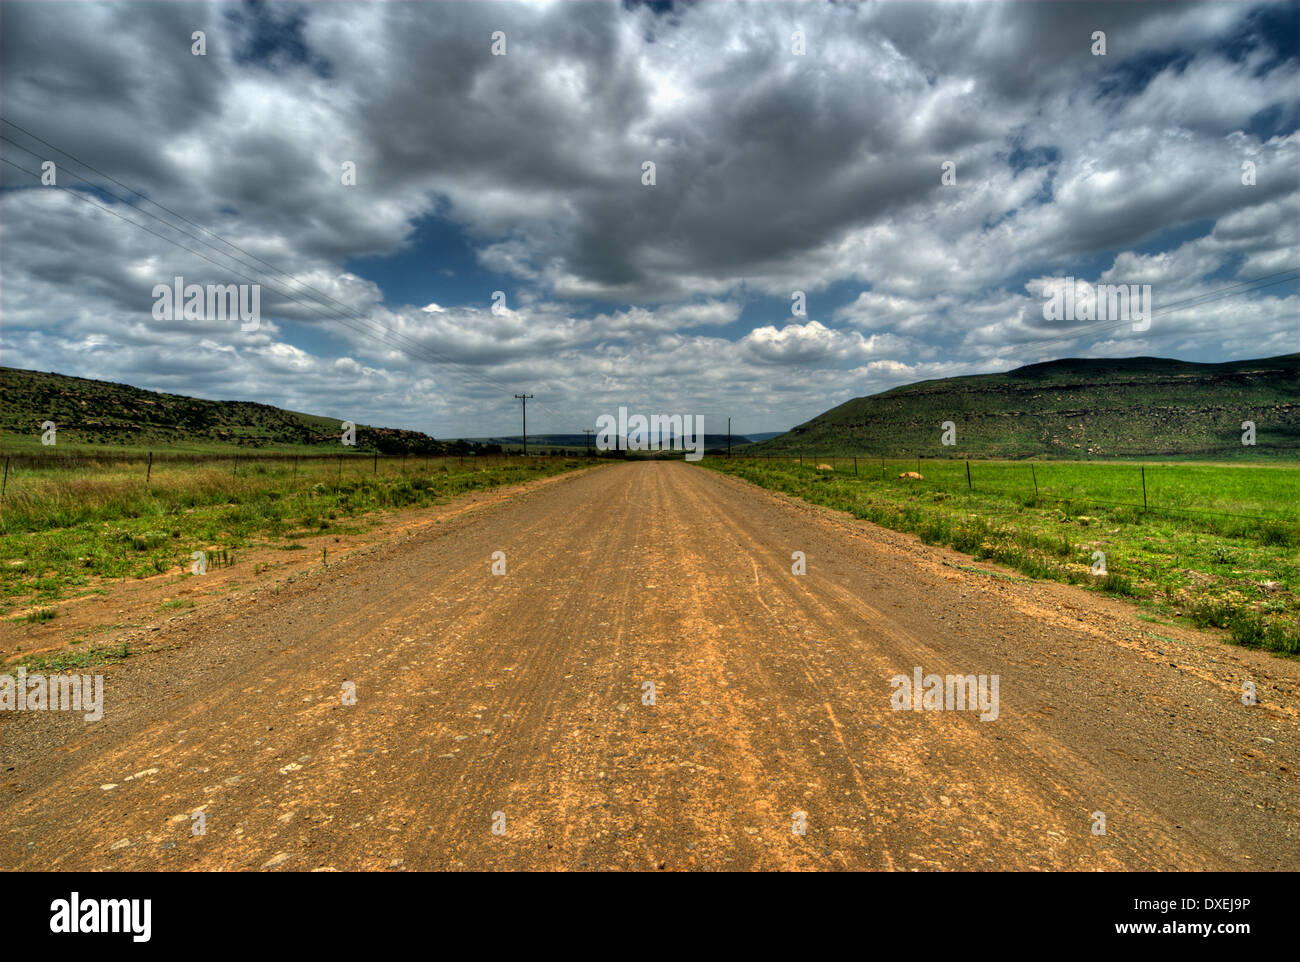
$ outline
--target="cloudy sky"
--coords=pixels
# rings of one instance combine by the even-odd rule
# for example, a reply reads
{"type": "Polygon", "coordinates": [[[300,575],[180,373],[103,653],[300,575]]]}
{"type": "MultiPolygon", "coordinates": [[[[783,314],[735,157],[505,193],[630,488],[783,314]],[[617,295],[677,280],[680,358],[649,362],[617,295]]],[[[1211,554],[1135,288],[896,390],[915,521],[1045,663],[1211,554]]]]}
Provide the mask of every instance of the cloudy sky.
{"type": "Polygon", "coordinates": [[[576,433],[622,403],[634,411],[703,414],[707,430],[781,431],[847,399],[930,377],[996,371],[1062,356],[1156,355],[1208,362],[1297,351],[1300,143],[1296,3],[691,3],[9,3],[1,4],[0,362],[211,398],[248,400],[449,437],[518,432],[518,391],[530,393],[529,431],[576,433]],[[1089,283],[1151,284],[1155,315],[1145,333],[1128,324],[1044,320],[1044,294],[1069,277],[1089,283]],[[155,318],[153,288],[179,275],[196,284],[261,283],[261,327],[242,332],[238,320],[155,318]],[[54,160],[56,187],[31,176],[54,160]],[[204,31],[205,55],[194,55],[194,31],[204,31]]]}

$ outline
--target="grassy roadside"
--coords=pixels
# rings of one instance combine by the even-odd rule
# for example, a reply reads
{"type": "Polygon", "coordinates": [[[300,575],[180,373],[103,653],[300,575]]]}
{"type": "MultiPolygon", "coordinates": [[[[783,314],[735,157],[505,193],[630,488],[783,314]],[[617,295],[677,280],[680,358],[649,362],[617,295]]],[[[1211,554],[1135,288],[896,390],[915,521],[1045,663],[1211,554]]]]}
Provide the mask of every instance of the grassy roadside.
{"type": "Polygon", "coordinates": [[[861,464],[855,478],[841,459],[834,471],[817,471],[814,460],[804,462],[705,458],[703,466],[898,530],[918,534],[925,543],[947,545],[974,557],[996,561],[1033,577],[1071,583],[1134,600],[1163,617],[1184,618],[1198,626],[1226,628],[1235,643],[1293,657],[1300,652],[1300,559],[1297,555],[1297,472],[1294,466],[1152,465],[1146,470],[1163,484],[1161,500],[1147,510],[1114,484],[1130,486],[1132,479],[1106,475],[1109,464],[1036,465],[1036,489],[1025,463],[971,462],[973,491],[967,487],[964,461],[923,464],[924,481],[899,479],[899,473],[916,470],[916,461],[861,464]],[[1104,554],[1104,573],[1094,572],[1099,552],[1104,554]]]}
{"type": "Polygon", "coordinates": [[[174,572],[188,577],[194,552],[203,551],[208,569],[235,564],[241,550],[260,545],[307,549],[308,538],[360,531],[388,510],[443,503],[459,495],[556,475],[591,465],[590,461],[566,458],[482,459],[413,459],[404,471],[400,462],[380,463],[376,473],[369,459],[346,464],[273,461],[240,464],[236,477],[227,466],[155,463],[148,488],[143,482],[144,464],[87,464],[77,469],[28,470],[10,477],[0,516],[0,616],[9,621],[45,622],[58,617],[57,602],[81,595],[106,592],[105,582],[174,572]]]}

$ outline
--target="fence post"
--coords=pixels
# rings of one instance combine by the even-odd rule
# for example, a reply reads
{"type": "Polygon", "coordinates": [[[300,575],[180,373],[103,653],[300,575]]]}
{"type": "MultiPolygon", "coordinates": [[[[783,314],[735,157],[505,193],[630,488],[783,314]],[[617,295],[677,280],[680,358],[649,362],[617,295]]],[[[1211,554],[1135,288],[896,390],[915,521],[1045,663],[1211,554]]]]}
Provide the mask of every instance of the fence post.
{"type": "Polygon", "coordinates": [[[378,454],[377,449],[374,454],[374,465],[372,473],[377,475],[377,462],[378,454]]]}
{"type": "Polygon", "coordinates": [[[968,482],[968,490],[973,491],[973,488],[971,480],[971,476],[969,460],[966,460],[966,470],[968,482]]]}
{"type": "Polygon", "coordinates": [[[237,472],[238,460],[237,455],[232,455],[232,477],[237,477],[237,472]]]}
{"type": "Polygon", "coordinates": [[[149,452],[147,469],[146,480],[146,486],[148,487],[150,482],[152,462],[152,452],[149,452]]]}
{"type": "Polygon", "coordinates": [[[858,475],[858,467],[857,463],[858,459],[855,455],[853,459],[854,471],[854,476],[857,477],[858,475]]]}
{"type": "Polygon", "coordinates": [[[1039,496],[1038,487],[1036,481],[1036,472],[1033,464],[1031,462],[1031,476],[1033,480],[1034,487],[1035,493],[1035,502],[1037,502],[1039,496]]]}
{"type": "Polygon", "coordinates": [[[7,478],[9,471],[9,464],[10,460],[9,456],[6,455],[3,472],[3,482],[0,486],[0,500],[3,500],[5,488],[7,490],[7,478]]]}
{"type": "Polygon", "coordinates": [[[1144,465],[1140,466],[1142,482],[1142,486],[1144,506],[1144,513],[1147,509],[1147,495],[1145,481],[1145,474],[1144,465]]]}

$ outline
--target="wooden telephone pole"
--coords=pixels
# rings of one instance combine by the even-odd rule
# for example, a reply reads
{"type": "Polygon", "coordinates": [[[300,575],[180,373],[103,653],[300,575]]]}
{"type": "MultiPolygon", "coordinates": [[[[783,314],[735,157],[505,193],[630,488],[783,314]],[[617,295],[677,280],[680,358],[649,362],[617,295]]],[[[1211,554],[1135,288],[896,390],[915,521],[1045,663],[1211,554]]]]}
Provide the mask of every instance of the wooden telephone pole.
{"type": "Polygon", "coordinates": [[[527,399],[532,399],[534,395],[516,394],[514,397],[521,400],[523,421],[522,419],[523,432],[522,436],[523,446],[523,456],[527,456],[526,414],[526,403],[527,399]]]}

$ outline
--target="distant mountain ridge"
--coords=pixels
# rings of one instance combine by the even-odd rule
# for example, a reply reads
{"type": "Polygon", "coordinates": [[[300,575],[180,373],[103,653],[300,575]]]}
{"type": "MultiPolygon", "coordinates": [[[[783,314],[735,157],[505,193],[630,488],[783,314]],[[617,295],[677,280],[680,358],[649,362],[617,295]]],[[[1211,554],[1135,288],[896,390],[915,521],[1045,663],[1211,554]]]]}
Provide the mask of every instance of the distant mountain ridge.
{"type": "MultiPolygon", "coordinates": [[[[1159,358],[1066,359],[1025,366],[1008,372],[925,381],[847,402],[775,437],[732,435],[731,444],[749,453],[914,457],[1063,458],[1155,457],[1216,460],[1296,458],[1300,451],[1300,353],[1271,358],[1206,364],[1159,358]],[[1242,445],[1243,421],[1255,422],[1255,446],[1242,445]],[[953,422],[955,444],[942,445],[943,423],[953,422]]],[[[244,401],[211,401],[79,377],[0,367],[0,450],[40,450],[41,423],[55,422],[58,442],[65,449],[84,445],[183,450],[340,450],[341,420],[244,401]]],[[[519,444],[519,436],[442,442],[419,432],[357,424],[355,452],[442,454],[519,444]]],[[[586,434],[529,435],[529,445],[586,447],[586,434]]],[[[727,435],[708,434],[704,443],[711,453],[726,450],[727,435]]]]}
{"type": "Polygon", "coordinates": [[[851,455],[891,457],[1026,458],[1095,459],[1133,457],[1204,459],[1277,459],[1300,454],[1300,353],[1277,357],[1212,364],[1148,357],[1112,359],[1065,359],[1029,365],[1008,372],[924,381],[843,403],[775,438],[750,446],[745,453],[851,455]],[[1242,444],[1244,421],[1255,423],[1255,445],[1242,444]],[[954,424],[955,444],[942,445],[943,422],[954,424]]]}
{"type": "Polygon", "coordinates": [[[210,400],[146,390],[122,384],[0,366],[0,447],[8,451],[40,449],[41,423],[52,420],[56,427],[56,448],[95,445],[182,450],[246,449],[285,450],[329,449],[360,452],[441,454],[466,443],[439,441],[420,432],[356,424],[356,445],[345,449],[341,444],[342,423],[339,419],[295,412],[256,402],[210,400]]]}

